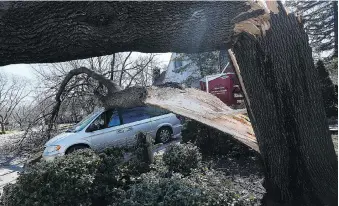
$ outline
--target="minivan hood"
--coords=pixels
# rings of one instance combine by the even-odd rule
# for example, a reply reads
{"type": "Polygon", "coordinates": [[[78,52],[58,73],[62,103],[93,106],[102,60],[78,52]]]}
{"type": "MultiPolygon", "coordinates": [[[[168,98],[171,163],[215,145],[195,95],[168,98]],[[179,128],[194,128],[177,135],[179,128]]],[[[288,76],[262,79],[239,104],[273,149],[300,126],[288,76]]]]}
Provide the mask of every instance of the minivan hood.
{"type": "Polygon", "coordinates": [[[68,132],[66,133],[62,133],[54,137],[48,141],[45,145],[46,146],[52,145],[56,145],[58,141],[65,139],[65,138],[75,134],[75,133],[68,132]]]}

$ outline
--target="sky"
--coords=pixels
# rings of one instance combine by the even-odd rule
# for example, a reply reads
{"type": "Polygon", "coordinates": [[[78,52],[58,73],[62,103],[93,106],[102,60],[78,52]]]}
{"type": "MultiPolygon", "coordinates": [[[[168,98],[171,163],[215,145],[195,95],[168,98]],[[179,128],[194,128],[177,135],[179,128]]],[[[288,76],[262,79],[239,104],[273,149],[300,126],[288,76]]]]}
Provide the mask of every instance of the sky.
{"type": "MultiPolygon", "coordinates": [[[[11,64],[13,65],[9,65],[0,67],[0,72],[5,72],[3,73],[11,74],[19,76],[22,76],[34,81],[35,79],[34,69],[32,67],[39,65],[40,64],[11,64]]],[[[162,54],[158,54],[158,57],[161,62],[161,64],[163,64],[167,65],[170,59],[171,55],[171,53],[160,53],[162,54]]]]}

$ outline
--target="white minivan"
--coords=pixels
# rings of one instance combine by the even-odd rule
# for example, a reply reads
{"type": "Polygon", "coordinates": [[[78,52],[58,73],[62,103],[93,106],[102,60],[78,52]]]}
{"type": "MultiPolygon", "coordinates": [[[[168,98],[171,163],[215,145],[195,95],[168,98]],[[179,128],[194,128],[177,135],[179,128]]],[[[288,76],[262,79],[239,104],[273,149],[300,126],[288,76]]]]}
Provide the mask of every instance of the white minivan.
{"type": "Polygon", "coordinates": [[[47,160],[54,159],[55,157],[67,154],[79,149],[90,148],[96,151],[100,151],[108,147],[118,146],[119,147],[132,146],[135,142],[135,135],[140,132],[143,132],[149,134],[158,142],[166,143],[172,138],[177,138],[181,136],[182,125],[180,116],[176,115],[165,110],[150,106],[146,106],[127,109],[113,109],[107,110],[101,109],[90,114],[72,128],[63,133],[56,136],[48,141],[45,145],[45,149],[43,153],[43,158],[47,160]]]}

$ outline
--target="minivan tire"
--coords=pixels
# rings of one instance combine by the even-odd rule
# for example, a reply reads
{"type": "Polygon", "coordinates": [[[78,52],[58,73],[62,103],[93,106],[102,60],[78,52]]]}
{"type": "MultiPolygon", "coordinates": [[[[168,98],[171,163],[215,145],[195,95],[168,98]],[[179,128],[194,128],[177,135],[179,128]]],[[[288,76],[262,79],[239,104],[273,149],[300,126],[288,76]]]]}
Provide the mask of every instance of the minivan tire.
{"type": "Polygon", "coordinates": [[[172,136],[172,132],[171,128],[167,127],[161,127],[157,132],[156,138],[156,142],[159,143],[165,143],[169,142],[172,136]]]}
{"type": "Polygon", "coordinates": [[[72,153],[77,150],[86,149],[90,148],[89,147],[84,145],[74,145],[76,146],[71,146],[71,147],[67,149],[66,154],[68,154],[72,153]]]}

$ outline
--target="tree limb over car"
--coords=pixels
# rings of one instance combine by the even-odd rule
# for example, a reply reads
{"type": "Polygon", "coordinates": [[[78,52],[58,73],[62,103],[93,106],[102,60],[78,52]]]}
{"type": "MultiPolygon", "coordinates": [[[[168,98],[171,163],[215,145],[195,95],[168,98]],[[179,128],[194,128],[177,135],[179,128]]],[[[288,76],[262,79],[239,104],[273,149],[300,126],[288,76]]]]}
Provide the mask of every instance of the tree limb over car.
{"type": "Polygon", "coordinates": [[[56,96],[56,104],[52,113],[52,120],[54,120],[60,107],[62,95],[65,89],[67,84],[74,76],[85,73],[90,77],[96,80],[108,90],[105,95],[96,90],[96,94],[105,109],[114,108],[124,108],[142,106],[146,104],[155,106],[175,112],[177,114],[193,119],[230,134],[234,136],[234,138],[258,152],[259,150],[251,125],[248,121],[245,116],[236,112],[231,108],[226,105],[218,98],[208,93],[192,88],[181,88],[174,84],[165,84],[165,86],[153,87],[133,87],[122,90],[117,84],[97,73],[84,67],[82,67],[70,71],[61,84],[56,96]]]}

